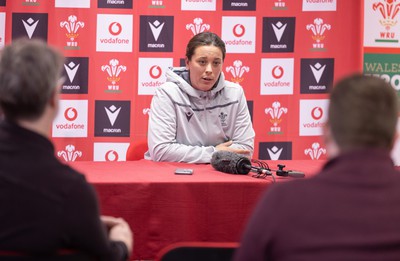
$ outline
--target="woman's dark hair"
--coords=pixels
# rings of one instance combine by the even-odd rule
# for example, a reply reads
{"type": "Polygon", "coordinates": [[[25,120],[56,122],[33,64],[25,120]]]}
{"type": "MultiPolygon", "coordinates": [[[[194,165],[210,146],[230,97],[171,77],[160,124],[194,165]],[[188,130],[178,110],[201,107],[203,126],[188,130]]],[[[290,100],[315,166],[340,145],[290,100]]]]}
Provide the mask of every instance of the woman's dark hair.
{"type": "Polygon", "coordinates": [[[226,51],[226,49],[225,44],[219,36],[214,33],[210,32],[203,32],[198,34],[191,38],[191,39],[188,43],[186,49],[186,56],[190,61],[196,49],[196,48],[200,46],[208,46],[212,45],[218,47],[221,51],[223,56],[223,60],[225,59],[226,51]]]}

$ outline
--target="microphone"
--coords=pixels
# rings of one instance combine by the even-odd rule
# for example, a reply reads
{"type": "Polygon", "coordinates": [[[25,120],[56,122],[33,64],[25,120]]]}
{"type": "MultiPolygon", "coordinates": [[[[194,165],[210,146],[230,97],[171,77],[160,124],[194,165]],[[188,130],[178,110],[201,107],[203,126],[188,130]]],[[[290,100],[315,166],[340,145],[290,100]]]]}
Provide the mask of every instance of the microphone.
{"type": "Polygon", "coordinates": [[[217,151],[213,153],[211,160],[211,165],[217,170],[225,173],[236,174],[248,174],[251,170],[260,174],[271,175],[273,174],[270,171],[270,170],[254,166],[251,165],[251,161],[246,157],[240,155],[229,151],[217,151]]]}
{"type": "Polygon", "coordinates": [[[305,177],[305,173],[297,171],[289,170],[283,170],[283,169],[285,166],[286,165],[278,164],[278,170],[276,170],[276,175],[278,176],[282,176],[286,177],[287,176],[295,178],[301,178],[305,177]]]}

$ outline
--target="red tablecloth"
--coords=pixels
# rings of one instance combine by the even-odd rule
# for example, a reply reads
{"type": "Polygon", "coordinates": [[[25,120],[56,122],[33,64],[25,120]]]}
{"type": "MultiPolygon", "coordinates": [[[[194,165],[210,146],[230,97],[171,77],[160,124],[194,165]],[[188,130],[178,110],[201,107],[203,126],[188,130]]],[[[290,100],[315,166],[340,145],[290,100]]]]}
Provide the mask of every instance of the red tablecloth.
{"type": "MultiPolygon", "coordinates": [[[[144,160],[127,162],[70,162],[71,166],[86,175],[88,181],[94,185],[99,197],[102,214],[122,217],[128,221],[134,233],[135,241],[133,259],[153,259],[159,250],[172,243],[183,241],[210,241],[219,242],[228,241],[232,242],[238,241],[245,224],[255,204],[263,192],[272,182],[271,176],[264,179],[254,178],[250,175],[236,175],[223,173],[216,171],[209,164],[160,163],[144,160]],[[194,170],[193,175],[174,175],[175,168],[190,168],[194,170]]],[[[324,161],[284,161],[279,163],[285,164],[287,169],[297,170],[305,172],[308,177],[320,169],[324,161]]],[[[277,182],[292,179],[278,177],[277,182]]],[[[269,163],[271,168],[276,170],[276,164],[269,163]]]]}

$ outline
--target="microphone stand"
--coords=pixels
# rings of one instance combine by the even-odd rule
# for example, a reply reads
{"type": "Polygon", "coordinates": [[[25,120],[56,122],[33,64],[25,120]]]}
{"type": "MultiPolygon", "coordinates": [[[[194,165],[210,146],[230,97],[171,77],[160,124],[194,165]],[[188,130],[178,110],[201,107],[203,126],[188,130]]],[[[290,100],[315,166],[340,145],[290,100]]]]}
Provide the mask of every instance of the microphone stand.
{"type": "Polygon", "coordinates": [[[279,176],[288,177],[286,176],[297,178],[301,178],[305,177],[305,174],[301,172],[289,170],[284,170],[285,165],[281,164],[278,164],[278,170],[276,170],[276,175],[279,176]]]}
{"type": "Polygon", "coordinates": [[[258,173],[252,176],[257,178],[264,177],[265,177],[269,175],[272,176],[274,183],[275,181],[275,176],[273,175],[273,171],[275,171],[276,176],[286,177],[301,178],[305,177],[305,174],[301,172],[290,170],[284,170],[285,166],[285,165],[281,164],[277,164],[278,168],[277,170],[270,169],[268,164],[265,162],[258,160],[253,159],[250,161],[258,165],[258,167],[247,165],[245,166],[251,171],[256,173],[258,173]]]}
{"type": "Polygon", "coordinates": [[[275,177],[272,172],[267,163],[259,160],[253,159],[252,158],[251,162],[256,164],[259,166],[257,167],[249,165],[250,171],[257,173],[252,177],[259,178],[264,178],[269,175],[272,177],[273,181],[274,184],[276,182],[275,177]]]}

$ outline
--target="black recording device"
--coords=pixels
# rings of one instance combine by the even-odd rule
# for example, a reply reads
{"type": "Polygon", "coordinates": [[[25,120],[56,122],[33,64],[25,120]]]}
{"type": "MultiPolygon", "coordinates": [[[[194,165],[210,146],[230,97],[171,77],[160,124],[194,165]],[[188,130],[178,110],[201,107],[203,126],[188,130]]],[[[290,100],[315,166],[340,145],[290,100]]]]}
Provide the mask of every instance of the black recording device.
{"type": "MultiPolygon", "coordinates": [[[[260,175],[272,175],[272,171],[267,164],[260,164],[260,160],[255,162],[260,166],[253,166],[251,160],[246,157],[232,152],[226,151],[216,151],[212,156],[211,161],[211,165],[217,170],[225,173],[236,174],[240,174],[247,175],[250,171],[255,172],[260,175]]],[[[278,164],[278,170],[276,170],[276,175],[286,177],[286,176],[299,178],[305,176],[305,174],[301,172],[290,170],[284,170],[285,165],[278,164]]]]}
{"type": "Polygon", "coordinates": [[[234,174],[241,174],[246,175],[251,171],[260,174],[268,175],[272,175],[269,169],[264,168],[257,166],[253,166],[250,160],[246,157],[232,152],[226,151],[217,151],[212,155],[211,164],[216,170],[227,173],[234,174]]]}

